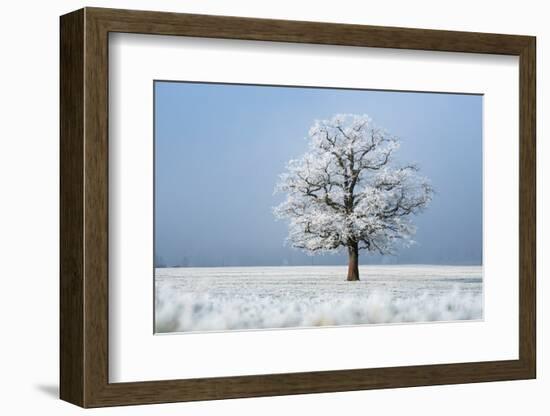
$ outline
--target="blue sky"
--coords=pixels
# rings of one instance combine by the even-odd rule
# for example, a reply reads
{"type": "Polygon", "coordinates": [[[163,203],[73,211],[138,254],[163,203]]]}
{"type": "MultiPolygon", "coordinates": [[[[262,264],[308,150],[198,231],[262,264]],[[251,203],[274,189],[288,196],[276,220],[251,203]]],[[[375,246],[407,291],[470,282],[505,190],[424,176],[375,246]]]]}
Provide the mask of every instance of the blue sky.
{"type": "Polygon", "coordinates": [[[282,87],[172,82],[156,81],[155,88],[155,257],[168,265],[209,266],[242,266],[347,264],[346,255],[320,255],[312,257],[284,245],[288,229],[285,221],[275,221],[272,210],[285,196],[272,194],[274,187],[288,160],[300,157],[307,149],[306,133],[315,120],[329,118],[338,113],[368,114],[379,125],[400,138],[402,146],[396,156],[402,163],[417,162],[423,175],[430,178],[437,193],[427,210],[413,219],[418,228],[413,247],[400,249],[396,256],[360,255],[360,264],[400,263],[405,264],[481,264],[482,254],[482,96],[473,95],[282,87]]]}

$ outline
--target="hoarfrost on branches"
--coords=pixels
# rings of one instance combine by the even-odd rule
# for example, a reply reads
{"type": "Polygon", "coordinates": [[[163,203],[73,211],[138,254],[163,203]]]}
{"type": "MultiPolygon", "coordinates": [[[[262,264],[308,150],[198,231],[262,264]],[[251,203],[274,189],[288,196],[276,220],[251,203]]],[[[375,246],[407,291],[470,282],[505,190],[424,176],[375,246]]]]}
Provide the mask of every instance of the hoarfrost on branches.
{"type": "Polygon", "coordinates": [[[432,198],[433,190],[427,178],[420,175],[418,167],[413,164],[399,165],[394,156],[399,147],[399,140],[378,126],[366,115],[339,114],[328,120],[317,120],[309,131],[309,150],[300,158],[289,162],[285,173],[280,176],[276,191],[287,195],[286,200],[274,209],[276,217],[290,221],[288,240],[292,246],[310,253],[323,252],[337,252],[347,247],[349,257],[348,280],[359,280],[358,263],[359,249],[382,254],[394,254],[398,243],[407,246],[411,243],[416,230],[410,217],[424,209],[432,198]]]}

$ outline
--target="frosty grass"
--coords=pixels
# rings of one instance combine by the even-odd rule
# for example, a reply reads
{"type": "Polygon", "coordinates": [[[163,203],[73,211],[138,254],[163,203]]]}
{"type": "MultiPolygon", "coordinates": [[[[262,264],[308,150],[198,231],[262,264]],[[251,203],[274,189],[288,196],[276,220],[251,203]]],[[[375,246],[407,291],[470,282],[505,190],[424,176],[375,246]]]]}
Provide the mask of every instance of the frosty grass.
{"type": "Polygon", "coordinates": [[[361,282],[345,282],[346,266],[310,266],[306,267],[165,268],[156,269],[155,288],[155,318],[156,332],[218,331],[233,330],[302,327],[441,321],[482,320],[482,266],[360,266],[361,282]]]}

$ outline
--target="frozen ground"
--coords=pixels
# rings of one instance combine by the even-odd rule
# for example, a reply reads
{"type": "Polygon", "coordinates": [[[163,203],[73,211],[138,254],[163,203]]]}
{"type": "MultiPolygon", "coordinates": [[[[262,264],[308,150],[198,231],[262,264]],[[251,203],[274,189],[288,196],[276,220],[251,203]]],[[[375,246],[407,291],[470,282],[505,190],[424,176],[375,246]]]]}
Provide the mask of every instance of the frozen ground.
{"type": "Polygon", "coordinates": [[[155,292],[156,332],[208,331],[272,328],[347,325],[464,320],[482,319],[482,266],[360,266],[360,282],[345,282],[346,266],[207,268],[156,268],[155,292]]]}

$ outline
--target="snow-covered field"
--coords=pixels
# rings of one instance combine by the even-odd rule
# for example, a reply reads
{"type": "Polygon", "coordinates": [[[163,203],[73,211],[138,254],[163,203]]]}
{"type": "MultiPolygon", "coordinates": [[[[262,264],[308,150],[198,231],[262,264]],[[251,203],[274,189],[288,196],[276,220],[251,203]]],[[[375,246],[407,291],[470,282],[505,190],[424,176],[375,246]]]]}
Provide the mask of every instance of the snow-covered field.
{"type": "Polygon", "coordinates": [[[360,266],[360,282],[345,282],[346,266],[268,267],[180,268],[156,268],[155,289],[155,310],[156,332],[219,331],[226,330],[326,326],[439,321],[472,320],[483,319],[482,266],[360,266]]]}

